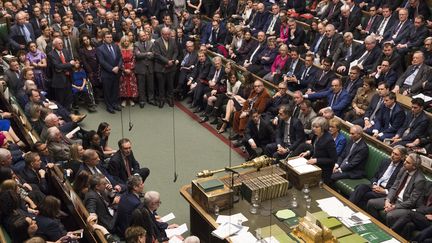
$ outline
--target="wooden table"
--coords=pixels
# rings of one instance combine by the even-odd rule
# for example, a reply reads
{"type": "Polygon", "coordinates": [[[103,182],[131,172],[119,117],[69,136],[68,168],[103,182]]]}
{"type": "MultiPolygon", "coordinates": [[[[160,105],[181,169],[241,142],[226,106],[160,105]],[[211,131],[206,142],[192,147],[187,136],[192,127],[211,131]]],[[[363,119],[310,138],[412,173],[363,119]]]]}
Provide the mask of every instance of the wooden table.
{"type": "MultiPolygon", "coordinates": [[[[221,211],[220,215],[231,215],[241,213],[249,220],[242,224],[251,228],[248,231],[255,235],[255,229],[275,224],[282,228],[286,232],[290,232],[289,227],[285,224],[277,219],[273,214],[279,209],[288,208],[289,201],[293,192],[297,194],[297,198],[299,207],[293,210],[298,216],[303,217],[306,211],[305,201],[301,192],[293,188],[289,190],[288,196],[276,199],[266,201],[262,203],[258,214],[254,215],[249,212],[250,204],[245,200],[240,199],[240,201],[234,205],[232,209],[221,211]]],[[[180,193],[190,205],[190,230],[191,234],[198,236],[202,242],[214,243],[223,242],[230,242],[228,241],[223,241],[211,235],[211,232],[218,227],[215,215],[207,212],[192,198],[191,191],[191,184],[183,186],[180,190],[180,193]]],[[[321,211],[315,200],[334,196],[348,206],[354,211],[359,211],[364,213],[370,217],[372,222],[379,226],[384,231],[399,241],[403,242],[407,241],[380,222],[349,201],[329,187],[325,185],[321,188],[315,187],[311,189],[312,206],[309,210],[311,212],[321,211]]]]}

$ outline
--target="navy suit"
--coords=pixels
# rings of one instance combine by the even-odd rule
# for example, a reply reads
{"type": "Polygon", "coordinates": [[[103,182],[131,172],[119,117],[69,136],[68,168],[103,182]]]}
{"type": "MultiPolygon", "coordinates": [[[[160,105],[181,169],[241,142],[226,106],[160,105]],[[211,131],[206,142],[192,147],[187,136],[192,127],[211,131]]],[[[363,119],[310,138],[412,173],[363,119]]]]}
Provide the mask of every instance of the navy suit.
{"type": "Polygon", "coordinates": [[[49,241],[56,241],[67,234],[67,232],[65,229],[64,225],[57,219],[53,219],[45,216],[39,215],[35,217],[35,219],[38,226],[38,230],[36,232],[36,236],[40,236],[46,240],[49,241]]]}
{"type": "Polygon", "coordinates": [[[341,90],[338,94],[333,93],[332,89],[327,89],[329,90],[326,90],[308,95],[309,100],[310,99],[316,99],[327,98],[328,105],[329,105],[337,116],[342,117],[343,114],[345,110],[349,105],[351,101],[349,95],[345,90],[341,90]],[[336,96],[334,101],[332,105],[332,103],[333,99],[336,94],[336,96]]]}
{"type": "Polygon", "coordinates": [[[125,230],[129,227],[131,218],[133,211],[141,205],[141,202],[139,198],[135,194],[131,192],[124,193],[121,197],[117,210],[117,217],[116,221],[115,226],[117,232],[120,236],[124,236],[125,230]]]}
{"type": "Polygon", "coordinates": [[[402,127],[397,131],[397,136],[398,134],[401,139],[402,137],[402,141],[398,142],[398,144],[405,145],[408,143],[412,142],[417,138],[426,133],[427,133],[428,124],[429,122],[428,118],[424,112],[422,112],[414,119],[413,113],[409,112],[402,127]],[[403,136],[404,132],[408,130],[406,129],[410,129],[407,135],[403,136]]]}
{"type": "MultiPolygon", "coordinates": [[[[390,108],[385,107],[379,111],[377,116],[375,120],[375,123],[371,130],[376,129],[380,132],[384,134],[378,138],[383,141],[385,138],[391,138],[395,136],[398,131],[403,125],[405,120],[406,115],[404,109],[398,104],[396,102],[390,116],[390,108]]],[[[370,132],[370,128],[366,131],[370,132]]]]}
{"type": "Polygon", "coordinates": [[[122,55],[118,46],[113,43],[112,45],[114,52],[115,58],[108,48],[108,45],[104,44],[100,45],[96,50],[97,57],[100,64],[101,70],[101,79],[103,84],[104,94],[104,98],[107,109],[111,109],[118,106],[119,96],[119,79],[121,74],[121,70],[117,73],[115,73],[111,70],[115,67],[119,67],[121,69],[123,62],[122,55]]]}
{"type": "Polygon", "coordinates": [[[303,127],[302,123],[297,118],[291,117],[290,120],[289,135],[290,143],[288,144],[284,142],[284,139],[286,122],[282,120],[279,120],[277,128],[275,134],[275,142],[267,145],[266,150],[267,155],[281,159],[287,155],[280,155],[276,152],[278,144],[285,148],[287,148],[290,150],[291,156],[297,156],[301,151],[296,151],[300,144],[305,143],[306,137],[303,127]]]}
{"type": "Polygon", "coordinates": [[[34,170],[27,166],[25,166],[23,170],[22,170],[20,174],[22,179],[28,183],[29,184],[33,184],[37,185],[42,192],[47,193],[49,192],[47,182],[45,178],[41,178],[38,172],[34,170]]]}
{"type": "Polygon", "coordinates": [[[306,38],[306,34],[303,28],[297,26],[294,32],[293,39],[290,34],[286,42],[287,45],[291,45],[299,47],[303,46],[305,42],[306,38]]]}
{"type": "Polygon", "coordinates": [[[337,161],[337,155],[335,142],[329,132],[325,132],[318,141],[315,135],[311,141],[314,146],[311,152],[311,157],[318,159],[316,165],[322,169],[322,178],[324,183],[329,184],[331,181],[331,177],[335,162],[337,161]]]}
{"type": "Polygon", "coordinates": [[[325,73],[325,71],[323,70],[318,70],[316,75],[316,79],[314,80],[312,80],[312,82],[308,84],[308,88],[312,90],[313,91],[317,92],[325,90],[329,88],[329,85],[334,78],[336,78],[336,74],[331,70],[325,73]]]}
{"type": "Polygon", "coordinates": [[[320,73],[318,68],[314,66],[309,67],[303,66],[303,69],[298,79],[300,83],[300,88],[303,89],[307,88],[307,87],[319,78],[318,75],[318,73],[320,73]]]}
{"type": "MultiPolygon", "coordinates": [[[[375,65],[376,60],[380,57],[381,53],[381,49],[377,46],[375,46],[372,50],[371,49],[367,55],[366,53],[366,56],[362,63],[363,69],[363,71],[368,73],[371,72],[375,65]]],[[[361,58],[365,53],[367,51],[365,47],[363,46],[362,48],[358,49],[358,51],[354,54],[356,55],[352,55],[348,62],[349,63],[355,60],[357,60],[361,58]]]]}
{"type": "MultiPolygon", "coordinates": [[[[24,34],[21,29],[21,26],[20,26],[16,24],[12,26],[11,27],[9,33],[9,43],[11,46],[12,50],[16,52],[17,51],[21,49],[26,49],[24,48],[20,48],[20,45],[25,45],[25,47],[28,43],[25,38],[24,34]]],[[[35,34],[32,26],[29,22],[24,24],[25,28],[29,31],[31,41],[35,41],[35,34]]]]}
{"type": "Polygon", "coordinates": [[[337,163],[342,172],[333,173],[331,177],[332,180],[348,179],[358,179],[362,178],[365,174],[364,173],[364,168],[366,164],[368,157],[368,147],[364,139],[360,139],[352,150],[351,149],[353,145],[353,141],[350,139],[342,154],[339,157],[337,163]]]}
{"type": "Polygon", "coordinates": [[[243,145],[244,145],[250,157],[255,157],[257,156],[256,152],[252,149],[248,141],[251,139],[253,139],[257,146],[257,147],[261,147],[264,151],[266,145],[272,142],[274,131],[271,124],[263,119],[264,118],[260,118],[259,131],[257,127],[257,126],[252,119],[249,120],[246,126],[245,133],[243,141],[243,145]]]}
{"type": "MultiPolygon", "coordinates": [[[[109,182],[113,187],[117,185],[120,185],[122,188],[123,190],[125,187],[125,185],[121,184],[122,183],[118,181],[110,174],[108,172],[104,167],[99,164],[96,167],[101,173],[103,175],[109,180],[109,182]]],[[[83,170],[85,170],[91,174],[93,174],[93,173],[87,165],[83,163],[80,167],[78,173],[75,175],[77,175],[83,170]]]]}
{"type": "MultiPolygon", "coordinates": [[[[126,170],[126,166],[122,154],[120,150],[118,150],[111,158],[109,162],[108,169],[110,173],[116,180],[125,184],[128,178],[128,174],[126,170]]],[[[139,173],[143,181],[145,181],[148,176],[150,172],[148,168],[143,168],[141,169],[139,164],[137,160],[135,158],[133,154],[133,152],[131,152],[131,154],[125,158],[128,160],[129,170],[131,174],[139,173]]]]}
{"type": "Polygon", "coordinates": [[[269,16],[269,13],[265,11],[266,12],[262,12],[264,13],[257,12],[253,22],[249,29],[251,29],[253,34],[255,35],[260,31],[264,31],[264,27],[266,23],[269,16]]]}
{"type": "MultiPolygon", "coordinates": [[[[387,196],[385,194],[379,193],[372,191],[372,186],[369,184],[361,184],[356,186],[355,190],[350,196],[349,200],[355,204],[361,206],[359,207],[365,208],[367,201],[373,198],[378,198],[387,196]]],[[[390,158],[382,160],[378,169],[371,180],[371,184],[376,184],[380,178],[382,178],[389,166],[391,162],[392,163],[390,158]]],[[[403,166],[403,161],[399,161],[396,167],[392,173],[385,186],[384,189],[388,189],[391,188],[395,181],[400,170],[403,166]]],[[[382,185],[377,185],[380,186],[382,185]]]]}
{"type": "Polygon", "coordinates": [[[383,37],[384,38],[383,40],[384,42],[389,41],[393,41],[395,45],[402,43],[406,43],[407,40],[413,27],[413,25],[411,21],[407,20],[402,24],[402,27],[398,26],[402,23],[398,20],[389,31],[386,31],[383,37]]]}
{"type": "Polygon", "coordinates": [[[381,82],[385,82],[390,88],[391,89],[393,88],[396,83],[398,76],[396,72],[394,70],[390,69],[387,73],[383,74],[382,74],[376,79],[375,83],[378,84],[381,82]]]}

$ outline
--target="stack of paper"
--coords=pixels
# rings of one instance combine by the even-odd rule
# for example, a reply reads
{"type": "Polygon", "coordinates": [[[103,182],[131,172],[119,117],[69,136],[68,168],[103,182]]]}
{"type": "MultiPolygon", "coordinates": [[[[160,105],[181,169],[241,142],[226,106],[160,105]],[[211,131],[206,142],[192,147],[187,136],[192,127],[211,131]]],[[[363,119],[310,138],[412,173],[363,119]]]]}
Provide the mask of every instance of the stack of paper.
{"type": "Polygon", "coordinates": [[[217,237],[222,240],[225,239],[230,236],[239,232],[242,228],[243,227],[236,224],[230,223],[229,222],[221,225],[215,230],[212,233],[213,236],[217,237]]]}
{"type": "Polygon", "coordinates": [[[351,216],[355,213],[350,208],[346,206],[339,200],[335,197],[331,197],[329,198],[328,198],[317,200],[318,206],[330,216],[341,218],[351,218],[351,216]]]}
{"type": "Polygon", "coordinates": [[[242,223],[248,221],[248,219],[241,213],[237,213],[239,214],[231,215],[219,215],[216,221],[216,223],[221,224],[227,223],[229,222],[234,224],[238,224],[240,222],[242,223]]]}
{"type": "Polygon", "coordinates": [[[167,229],[165,230],[168,238],[170,238],[177,235],[182,235],[184,233],[188,231],[188,229],[186,224],[183,224],[179,226],[179,227],[171,229],[167,229]]]}
{"type": "Polygon", "coordinates": [[[246,233],[240,233],[231,237],[230,236],[230,240],[234,243],[239,243],[252,242],[256,242],[257,240],[253,235],[253,234],[249,232],[244,232],[246,233]]]}
{"type": "Polygon", "coordinates": [[[293,159],[288,161],[287,163],[295,170],[300,174],[303,174],[313,172],[318,170],[320,169],[312,165],[308,164],[306,159],[302,157],[298,157],[300,158],[293,159]]]}

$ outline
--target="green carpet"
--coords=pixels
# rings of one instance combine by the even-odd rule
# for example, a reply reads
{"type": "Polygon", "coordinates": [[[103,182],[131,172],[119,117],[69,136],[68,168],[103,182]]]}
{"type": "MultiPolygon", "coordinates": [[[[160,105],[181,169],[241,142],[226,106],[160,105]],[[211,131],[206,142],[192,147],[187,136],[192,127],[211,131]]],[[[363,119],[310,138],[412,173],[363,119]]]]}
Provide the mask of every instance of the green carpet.
{"type": "Polygon", "coordinates": [[[177,107],[174,109],[167,106],[162,109],[147,104],[143,110],[137,106],[130,108],[130,116],[134,127],[129,132],[129,107],[123,108],[123,120],[119,111],[115,115],[107,113],[102,103],[96,113],[90,113],[81,125],[85,130],[97,129],[98,123],[105,121],[112,125],[112,132],[109,143],[111,147],[117,149],[117,141],[123,136],[131,139],[133,152],[140,165],[148,167],[151,172],[146,182],[145,191],[154,190],[160,192],[162,204],[158,211],[161,217],[172,211],[177,218],[169,222],[178,224],[187,223],[189,228],[189,207],[186,201],[180,195],[179,190],[183,185],[188,184],[194,179],[197,172],[206,169],[218,169],[230,165],[230,155],[232,165],[236,165],[245,161],[235,150],[231,151],[227,145],[203,126],[177,107]],[[174,158],[176,158],[178,178],[174,184],[174,158]]]}

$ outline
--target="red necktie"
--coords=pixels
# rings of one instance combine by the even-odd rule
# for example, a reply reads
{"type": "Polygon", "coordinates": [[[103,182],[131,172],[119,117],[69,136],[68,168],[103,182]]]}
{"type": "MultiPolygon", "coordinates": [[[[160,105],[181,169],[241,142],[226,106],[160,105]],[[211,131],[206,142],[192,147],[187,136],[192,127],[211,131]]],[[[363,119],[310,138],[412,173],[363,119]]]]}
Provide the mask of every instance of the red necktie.
{"type": "Polygon", "coordinates": [[[407,172],[403,179],[397,190],[395,195],[393,199],[393,202],[396,202],[398,198],[398,196],[402,190],[404,188],[409,176],[409,175],[407,172]]]}
{"type": "Polygon", "coordinates": [[[59,55],[62,63],[65,64],[66,62],[65,58],[62,52],[63,51],[59,51],[59,55]]]}

